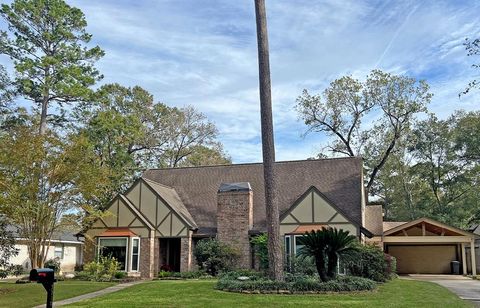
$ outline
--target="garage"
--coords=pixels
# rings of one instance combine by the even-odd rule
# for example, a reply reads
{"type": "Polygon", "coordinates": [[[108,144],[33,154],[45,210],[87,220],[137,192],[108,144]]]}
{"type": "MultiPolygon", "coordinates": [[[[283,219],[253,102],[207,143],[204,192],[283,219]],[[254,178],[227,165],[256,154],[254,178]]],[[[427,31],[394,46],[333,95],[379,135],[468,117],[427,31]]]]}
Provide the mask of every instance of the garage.
{"type": "Polygon", "coordinates": [[[476,276],[476,263],[474,249],[469,250],[469,255],[466,254],[466,246],[473,247],[476,238],[475,234],[462,230],[428,218],[422,218],[410,222],[395,224],[397,225],[388,229],[384,228],[382,239],[385,252],[393,256],[397,259],[397,272],[400,274],[452,274],[451,261],[459,261],[459,266],[458,274],[467,274],[467,256],[473,265],[472,274],[476,276]]]}
{"type": "Polygon", "coordinates": [[[396,258],[397,262],[397,274],[451,274],[451,261],[455,261],[460,260],[460,258],[457,245],[388,245],[386,248],[386,252],[396,258]]]}

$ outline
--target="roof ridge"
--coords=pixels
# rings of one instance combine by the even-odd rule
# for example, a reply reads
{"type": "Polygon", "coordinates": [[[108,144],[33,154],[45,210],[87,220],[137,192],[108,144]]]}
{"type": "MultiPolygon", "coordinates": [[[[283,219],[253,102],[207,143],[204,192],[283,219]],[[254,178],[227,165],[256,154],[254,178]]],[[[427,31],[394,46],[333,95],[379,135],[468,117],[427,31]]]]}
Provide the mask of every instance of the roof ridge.
{"type": "Polygon", "coordinates": [[[151,183],[149,184],[153,184],[165,187],[166,188],[168,188],[172,190],[174,190],[176,189],[172,187],[158,182],[147,178],[145,178],[142,174],[141,178],[146,181],[149,182],[151,183]]]}
{"type": "MultiPolygon", "coordinates": [[[[226,164],[213,165],[197,166],[174,167],[156,168],[149,168],[144,170],[144,172],[151,170],[166,170],[189,169],[211,168],[220,167],[234,167],[239,166],[258,165],[262,165],[264,162],[253,162],[251,163],[226,164]]],[[[359,156],[349,156],[347,157],[333,157],[318,159],[291,160],[279,161],[275,162],[275,164],[295,163],[308,162],[315,162],[331,160],[336,160],[359,159],[363,158],[359,156]]]]}

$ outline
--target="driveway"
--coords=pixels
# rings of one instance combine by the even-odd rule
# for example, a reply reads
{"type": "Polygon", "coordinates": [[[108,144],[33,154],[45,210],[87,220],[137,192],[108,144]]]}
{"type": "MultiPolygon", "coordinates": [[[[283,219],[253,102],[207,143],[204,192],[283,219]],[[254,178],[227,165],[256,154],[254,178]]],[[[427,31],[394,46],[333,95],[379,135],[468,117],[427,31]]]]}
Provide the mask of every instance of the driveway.
{"type": "Polygon", "coordinates": [[[451,291],[456,294],[462,299],[467,300],[473,302],[476,307],[480,307],[480,281],[471,279],[460,275],[408,275],[400,277],[404,279],[409,279],[433,282],[445,287],[451,291]]]}

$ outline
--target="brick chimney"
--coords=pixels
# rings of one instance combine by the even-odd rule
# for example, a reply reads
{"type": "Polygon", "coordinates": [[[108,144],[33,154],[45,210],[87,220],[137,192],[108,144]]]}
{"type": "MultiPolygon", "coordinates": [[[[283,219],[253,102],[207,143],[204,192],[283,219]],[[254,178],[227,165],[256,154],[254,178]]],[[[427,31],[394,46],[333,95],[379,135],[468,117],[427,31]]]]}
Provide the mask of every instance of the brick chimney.
{"type": "Polygon", "coordinates": [[[252,260],[249,232],[253,226],[253,193],[250,185],[247,181],[240,183],[222,183],[219,188],[217,196],[217,236],[218,240],[227,244],[235,248],[241,253],[237,264],[239,268],[251,269],[251,258],[252,260]]]}

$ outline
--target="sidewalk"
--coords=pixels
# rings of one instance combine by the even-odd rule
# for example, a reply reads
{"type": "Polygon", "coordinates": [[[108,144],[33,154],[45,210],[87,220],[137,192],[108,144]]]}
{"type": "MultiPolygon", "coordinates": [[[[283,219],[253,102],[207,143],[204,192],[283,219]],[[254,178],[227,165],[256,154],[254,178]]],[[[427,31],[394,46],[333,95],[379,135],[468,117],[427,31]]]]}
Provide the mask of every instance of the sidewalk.
{"type": "MultiPolygon", "coordinates": [[[[146,281],[134,281],[136,282],[124,283],[120,284],[110,287],[97,291],[66,299],[59,301],[57,301],[53,302],[53,306],[56,307],[62,306],[81,301],[101,296],[107,294],[122,290],[128,287],[145,282],[146,281]]],[[[43,305],[39,305],[34,307],[35,308],[42,308],[46,306],[44,303],[43,305]]]]}

